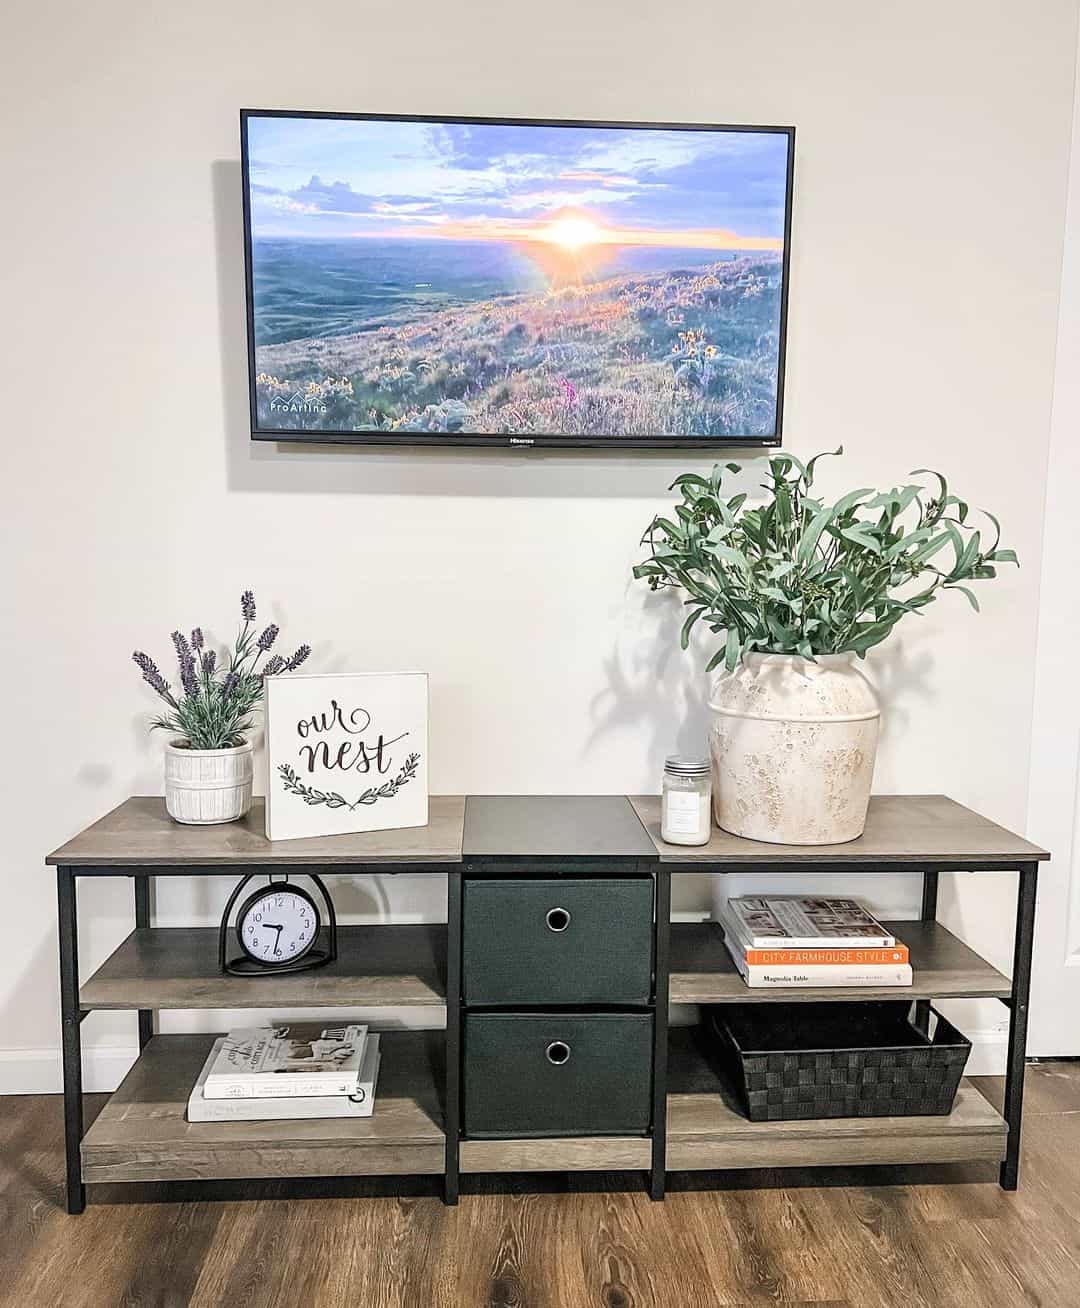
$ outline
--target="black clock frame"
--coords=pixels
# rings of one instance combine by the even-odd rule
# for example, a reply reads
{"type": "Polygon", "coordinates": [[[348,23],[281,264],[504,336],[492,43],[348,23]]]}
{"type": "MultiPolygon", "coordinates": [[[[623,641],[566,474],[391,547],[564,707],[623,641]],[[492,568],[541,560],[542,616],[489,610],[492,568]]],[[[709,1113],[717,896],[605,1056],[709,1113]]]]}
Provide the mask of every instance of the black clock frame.
{"type": "MultiPolygon", "coordinates": [[[[250,873],[243,877],[234,888],[223,911],[220,924],[218,956],[220,970],[225,974],[248,977],[299,972],[323,966],[336,960],[338,955],[337,920],[332,899],[322,879],[314,872],[304,873],[321,894],[326,912],[326,938],[323,944],[322,916],[314,896],[301,886],[290,884],[290,893],[298,894],[310,902],[315,919],[316,927],[310,946],[301,954],[280,964],[253,959],[245,950],[240,935],[240,922],[250,903],[266,893],[266,887],[257,888],[246,899],[237,913],[234,930],[242,952],[239,956],[229,957],[228,936],[234,908],[243,890],[262,873],[250,873]]],[[[266,872],[269,886],[290,883],[289,873],[279,876],[266,872]]]]}

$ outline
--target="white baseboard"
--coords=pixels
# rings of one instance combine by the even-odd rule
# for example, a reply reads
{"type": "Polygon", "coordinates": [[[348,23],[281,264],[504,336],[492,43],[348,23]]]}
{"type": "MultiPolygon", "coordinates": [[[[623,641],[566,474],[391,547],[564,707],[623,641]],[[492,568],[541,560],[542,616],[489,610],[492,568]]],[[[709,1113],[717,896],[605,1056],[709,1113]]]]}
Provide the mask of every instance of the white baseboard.
{"type": "Polygon", "coordinates": [[[992,1029],[981,1031],[969,1031],[964,1033],[972,1042],[972,1049],[965,1071],[966,1076],[1003,1076],[1006,1070],[1007,1036],[1004,1030],[992,1029]]]}
{"type": "MultiPolygon", "coordinates": [[[[59,1093],[62,1085],[60,1048],[31,1047],[0,1049],[0,1095],[59,1093]]],[[[137,1057],[137,1045],[109,1045],[84,1046],[83,1055],[84,1090],[88,1092],[110,1092],[115,1089],[137,1057]]],[[[1004,1031],[993,1029],[968,1033],[973,1045],[967,1068],[968,1076],[1003,1075],[1005,1070],[1006,1040],[1004,1031]]],[[[678,1024],[680,1015],[676,1009],[672,1019],[678,1024]]]]}
{"type": "MultiPolygon", "coordinates": [[[[29,1047],[0,1049],[0,1095],[59,1093],[62,1087],[62,1057],[60,1048],[29,1047]]],[[[101,1045],[83,1047],[83,1089],[88,1092],[110,1092],[116,1088],[137,1057],[138,1045],[101,1045]]]]}

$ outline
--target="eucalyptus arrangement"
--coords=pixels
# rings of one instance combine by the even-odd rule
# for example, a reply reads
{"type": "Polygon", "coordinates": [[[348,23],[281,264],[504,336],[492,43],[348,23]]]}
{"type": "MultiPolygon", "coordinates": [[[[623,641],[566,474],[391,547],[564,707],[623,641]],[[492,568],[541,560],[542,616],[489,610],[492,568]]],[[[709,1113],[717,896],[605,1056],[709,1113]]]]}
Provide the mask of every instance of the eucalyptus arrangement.
{"type": "Polygon", "coordinates": [[[739,462],[716,466],[709,477],[684,473],[671,485],[681,493],[672,515],[655,517],[642,538],[650,554],[633,572],[653,589],[676,588],[685,594],[681,644],[686,649],[695,625],[702,621],[719,640],[706,671],[722,665],[710,689],[714,814],[718,825],[741,836],[787,844],[827,844],[859,837],[865,825],[877,745],[880,710],[874,689],[853,662],[886,639],[904,616],[922,611],[946,591],[959,591],[978,610],[971,583],[996,577],[998,564],[1017,564],[1015,551],[1001,547],[998,519],[985,512],[991,531],[974,526],[968,503],[951,492],[942,474],[922,468],[910,476],[925,479],[882,491],[860,487],[829,503],[814,494],[814,471],[821,454],[804,463],[789,453],[768,458],[762,497],[725,493],[725,476],[743,471],[739,462]]]}
{"type": "Polygon", "coordinates": [[[934,478],[934,489],[913,483],[883,491],[855,489],[829,504],[813,495],[814,470],[821,454],[804,464],[791,453],[768,459],[764,503],[751,503],[746,493],[723,495],[724,474],[743,470],[738,462],[715,466],[710,477],[683,473],[671,486],[682,494],[672,517],[656,516],[642,538],[651,556],[632,570],[652,588],[682,587],[689,611],[680,636],[684,650],[699,619],[723,639],[706,670],[723,661],[729,671],[752,650],[804,656],[850,652],[860,656],[887,638],[900,618],[925,608],[945,590],[959,590],[978,611],[978,600],[966,582],[994,578],[997,564],[1018,562],[1014,551],[1000,548],[1000,526],[992,514],[984,514],[993,527],[992,544],[969,521],[969,504],[951,493],[943,475],[923,468],[910,475],[934,478]]]}
{"type": "Polygon", "coordinates": [[[179,687],[174,690],[149,655],[137,649],[132,656],[144,680],[168,707],[151,722],[151,729],[164,729],[175,737],[166,744],[166,801],[169,813],[182,822],[209,823],[233,820],[247,812],[251,802],[253,744],[246,738],[253,726],[253,712],[262,700],[265,677],[296,670],[310,655],[310,646],[302,644],[288,657],[271,652],[280,630],[273,622],[258,630],[255,596],[248,589],[241,594],[239,631],[231,650],[219,654],[207,646],[202,628],[197,626],[188,636],[178,629],[171,634],[178,665],[179,687]]]}

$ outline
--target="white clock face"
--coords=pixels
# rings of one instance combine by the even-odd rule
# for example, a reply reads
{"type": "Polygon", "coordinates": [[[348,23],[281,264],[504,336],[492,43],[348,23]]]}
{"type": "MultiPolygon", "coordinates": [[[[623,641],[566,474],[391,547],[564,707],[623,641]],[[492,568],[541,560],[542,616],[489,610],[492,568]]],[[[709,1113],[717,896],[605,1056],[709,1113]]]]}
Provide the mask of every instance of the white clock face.
{"type": "Polygon", "coordinates": [[[281,964],[298,959],[313,945],[318,931],[318,921],[313,905],[308,898],[291,890],[270,887],[248,903],[242,911],[239,923],[240,940],[245,950],[252,958],[267,964],[281,964]]]}

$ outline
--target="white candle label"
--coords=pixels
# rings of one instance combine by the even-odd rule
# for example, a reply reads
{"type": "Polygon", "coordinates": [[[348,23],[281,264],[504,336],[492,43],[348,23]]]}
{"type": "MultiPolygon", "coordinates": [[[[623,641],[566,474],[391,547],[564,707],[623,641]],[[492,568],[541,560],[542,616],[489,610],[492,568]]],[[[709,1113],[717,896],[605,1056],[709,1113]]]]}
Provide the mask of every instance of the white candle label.
{"type": "Polygon", "coordinates": [[[666,827],[673,834],[694,836],[699,834],[702,822],[701,816],[702,798],[697,793],[687,792],[669,791],[665,799],[666,809],[666,827]]]}

